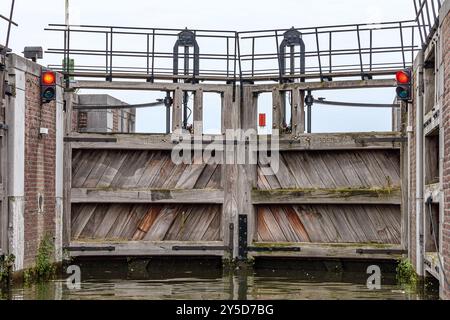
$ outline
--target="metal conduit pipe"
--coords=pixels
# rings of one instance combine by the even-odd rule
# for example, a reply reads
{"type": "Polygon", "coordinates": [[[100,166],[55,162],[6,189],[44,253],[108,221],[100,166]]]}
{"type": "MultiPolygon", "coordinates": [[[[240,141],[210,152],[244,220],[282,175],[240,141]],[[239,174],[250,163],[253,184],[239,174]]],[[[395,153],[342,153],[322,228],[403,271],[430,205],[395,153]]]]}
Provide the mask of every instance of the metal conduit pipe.
{"type": "Polygon", "coordinates": [[[424,252],[425,254],[424,245],[424,232],[423,228],[424,216],[423,212],[424,204],[424,195],[423,162],[424,158],[423,151],[423,145],[424,141],[423,136],[423,104],[424,100],[423,91],[423,76],[424,54],[423,49],[418,56],[418,64],[416,76],[416,270],[419,275],[424,275],[424,252]]]}

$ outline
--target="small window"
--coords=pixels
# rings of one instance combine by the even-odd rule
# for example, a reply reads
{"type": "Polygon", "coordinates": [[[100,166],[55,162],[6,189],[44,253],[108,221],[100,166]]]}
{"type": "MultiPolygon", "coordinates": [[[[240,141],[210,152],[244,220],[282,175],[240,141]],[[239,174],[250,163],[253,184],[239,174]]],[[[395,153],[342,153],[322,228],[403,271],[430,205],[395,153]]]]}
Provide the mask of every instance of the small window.
{"type": "Polygon", "coordinates": [[[204,134],[212,134],[210,135],[222,134],[222,98],[220,94],[216,93],[204,92],[203,99],[203,130],[204,134]]]}
{"type": "Polygon", "coordinates": [[[257,107],[258,119],[260,114],[264,114],[265,116],[265,126],[259,126],[259,123],[257,123],[258,134],[261,135],[268,135],[272,134],[272,108],[273,110],[272,101],[272,93],[270,92],[265,92],[260,94],[259,93],[257,107]]]}

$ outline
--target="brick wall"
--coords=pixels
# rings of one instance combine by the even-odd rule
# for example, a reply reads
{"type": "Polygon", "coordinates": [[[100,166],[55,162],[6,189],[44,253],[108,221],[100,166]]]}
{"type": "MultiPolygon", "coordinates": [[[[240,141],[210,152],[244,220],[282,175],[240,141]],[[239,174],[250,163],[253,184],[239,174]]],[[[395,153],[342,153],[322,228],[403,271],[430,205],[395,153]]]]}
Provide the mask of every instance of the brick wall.
{"type": "MultiPolygon", "coordinates": [[[[442,226],[442,230],[443,244],[442,249],[444,268],[448,279],[450,279],[450,12],[445,18],[442,24],[441,32],[444,67],[444,96],[442,110],[443,110],[442,127],[444,131],[444,156],[443,171],[444,179],[443,183],[444,193],[444,214],[442,226]]],[[[450,290],[449,286],[443,283],[444,298],[450,299],[450,290]]]]}
{"type": "Polygon", "coordinates": [[[76,130],[77,131],[79,131],[87,128],[88,124],[88,113],[86,112],[77,112],[78,116],[78,126],[76,130]]]}
{"type": "Polygon", "coordinates": [[[111,112],[113,112],[113,126],[112,131],[114,132],[118,132],[119,130],[119,116],[120,112],[119,109],[115,109],[111,112]]]}
{"type": "Polygon", "coordinates": [[[40,241],[45,234],[49,234],[52,238],[55,234],[55,184],[56,118],[55,103],[41,105],[40,100],[40,88],[39,79],[36,75],[26,74],[26,102],[25,125],[25,204],[24,219],[25,223],[24,230],[25,247],[24,264],[25,269],[33,265],[40,241]],[[39,133],[39,127],[49,128],[49,134],[41,137],[39,133]],[[39,207],[39,200],[40,196],[42,201],[43,205],[39,207]]]}

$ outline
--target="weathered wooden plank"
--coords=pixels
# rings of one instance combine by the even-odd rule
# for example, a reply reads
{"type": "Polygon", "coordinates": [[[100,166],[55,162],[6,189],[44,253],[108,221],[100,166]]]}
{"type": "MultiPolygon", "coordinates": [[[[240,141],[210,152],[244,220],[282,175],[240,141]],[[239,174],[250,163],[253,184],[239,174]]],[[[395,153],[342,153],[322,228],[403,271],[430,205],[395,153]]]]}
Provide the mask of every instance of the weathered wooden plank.
{"type": "Polygon", "coordinates": [[[72,238],[79,238],[93,214],[96,209],[96,205],[94,204],[92,205],[83,207],[82,210],[73,213],[72,224],[71,223],[72,238]]]}
{"type": "Polygon", "coordinates": [[[194,107],[193,112],[194,130],[194,134],[202,135],[203,134],[203,90],[201,87],[200,89],[196,90],[194,94],[194,107]],[[198,124],[202,124],[200,127],[198,124]]]}
{"type": "Polygon", "coordinates": [[[119,231],[120,235],[125,239],[129,239],[132,240],[136,234],[136,233],[140,232],[139,227],[138,227],[138,231],[136,231],[136,226],[139,226],[142,221],[148,210],[147,210],[146,206],[136,205],[131,208],[126,220],[123,224],[121,229],[119,231]]]}
{"type": "Polygon", "coordinates": [[[124,242],[110,241],[105,241],[101,243],[97,241],[93,242],[85,241],[72,241],[69,247],[77,248],[84,247],[91,249],[88,251],[69,251],[70,255],[74,257],[83,256],[164,256],[168,255],[173,256],[222,256],[226,254],[225,250],[206,250],[202,249],[215,248],[224,246],[222,241],[145,241],[128,241],[124,242]],[[174,250],[173,248],[179,246],[184,247],[203,248],[196,250],[174,250]],[[111,247],[115,249],[112,251],[107,249],[111,247]],[[98,251],[93,250],[95,247],[98,251]]]}
{"type": "Polygon", "coordinates": [[[148,208],[143,218],[138,225],[138,229],[137,230],[133,236],[132,239],[134,241],[143,239],[150,229],[163,208],[162,206],[156,206],[158,205],[148,208]]]}
{"type": "Polygon", "coordinates": [[[96,187],[102,188],[106,188],[110,187],[115,177],[124,163],[127,157],[127,153],[119,151],[119,152],[114,155],[110,152],[109,157],[111,158],[108,166],[99,180],[96,187]]]}
{"type": "Polygon", "coordinates": [[[71,192],[72,203],[169,203],[206,203],[219,204],[223,203],[224,193],[222,190],[212,190],[214,189],[201,190],[191,189],[193,190],[173,189],[155,189],[151,190],[141,189],[101,189],[73,188],[71,192]]]}
{"type": "MultiPolygon", "coordinates": [[[[103,221],[110,207],[109,205],[97,204],[95,211],[91,216],[88,222],[85,226],[78,239],[95,239],[96,233],[97,235],[97,231],[101,226],[103,221]]],[[[73,207],[75,212],[79,210],[83,210],[83,206],[78,206],[74,205],[73,207]]],[[[72,238],[72,240],[77,240],[76,238],[72,238]]]]}
{"type": "Polygon", "coordinates": [[[292,90],[291,114],[292,122],[291,120],[292,128],[292,134],[297,135],[304,134],[305,130],[305,118],[304,97],[304,93],[302,93],[298,90],[292,90]]]}
{"type": "Polygon", "coordinates": [[[396,82],[392,79],[373,79],[371,80],[352,80],[324,82],[305,82],[295,83],[273,84],[265,84],[255,85],[251,87],[254,92],[271,92],[275,88],[281,90],[317,90],[340,89],[369,88],[388,87],[396,87],[396,82]]]}
{"type": "MultiPolygon", "coordinates": [[[[72,147],[70,143],[64,143],[63,160],[63,180],[64,178],[63,187],[63,192],[64,196],[63,203],[63,244],[67,245],[70,243],[72,231],[71,230],[71,220],[72,222],[71,211],[72,207],[71,202],[72,174],[72,147]]],[[[71,92],[64,93],[64,97],[66,110],[64,117],[64,136],[72,136],[72,129],[73,104],[75,99],[75,95],[71,92]]]]}
{"type": "Polygon", "coordinates": [[[165,240],[167,234],[173,222],[176,218],[178,213],[181,208],[176,206],[165,206],[160,213],[151,227],[149,231],[144,238],[144,240],[149,241],[161,241],[165,240]]]}
{"type": "Polygon", "coordinates": [[[399,188],[387,191],[383,189],[355,189],[304,189],[252,190],[252,198],[254,204],[384,204],[401,205],[401,192],[399,188]]]}
{"type": "Polygon", "coordinates": [[[170,91],[174,91],[177,89],[188,91],[194,91],[202,89],[205,92],[222,92],[228,89],[232,85],[210,84],[204,84],[206,83],[199,84],[179,83],[157,82],[153,83],[149,82],[123,81],[108,82],[102,81],[82,80],[84,81],[76,81],[71,83],[71,88],[76,89],[101,89],[124,90],[134,90],[157,91],[161,91],[165,92],[170,91]]]}
{"type": "MultiPolygon", "coordinates": [[[[388,149],[400,149],[401,142],[392,142],[388,139],[395,139],[400,137],[400,133],[394,132],[370,132],[368,133],[328,133],[324,134],[318,133],[297,135],[295,139],[284,137],[279,139],[280,151],[324,150],[388,149]],[[365,140],[364,139],[382,138],[387,140],[365,140]]],[[[96,134],[92,133],[74,134],[73,132],[72,137],[94,137],[99,138],[112,137],[116,138],[117,142],[70,142],[73,149],[93,149],[97,150],[101,149],[140,150],[172,150],[175,145],[171,139],[171,135],[149,134],[96,134]]],[[[214,139],[215,135],[204,135],[203,149],[214,139]]],[[[268,139],[270,145],[270,137],[268,139]]]]}
{"type": "Polygon", "coordinates": [[[146,164],[144,165],[142,175],[135,187],[140,188],[148,188],[155,177],[157,173],[160,169],[160,167],[162,164],[162,160],[164,157],[164,153],[160,151],[154,151],[156,152],[151,152],[146,164]]]}
{"type": "Polygon", "coordinates": [[[282,126],[283,114],[282,108],[283,106],[282,99],[282,95],[280,91],[276,89],[273,89],[272,92],[272,129],[276,129],[281,131],[282,126]]]}
{"type": "Polygon", "coordinates": [[[344,258],[351,259],[378,260],[382,259],[391,260],[398,260],[401,256],[402,249],[400,245],[388,245],[390,244],[380,245],[354,244],[327,244],[305,243],[267,243],[261,242],[253,245],[257,247],[299,247],[301,251],[290,252],[274,251],[270,252],[258,251],[249,252],[249,257],[281,257],[314,258],[344,258]]]}
{"type": "Polygon", "coordinates": [[[203,164],[193,164],[185,169],[175,185],[175,188],[180,189],[193,189],[199,180],[200,177],[204,171],[207,165],[203,164]]]}
{"type": "Polygon", "coordinates": [[[85,181],[81,185],[84,187],[88,188],[92,188],[96,187],[107,169],[112,159],[111,158],[113,157],[110,157],[108,152],[103,152],[101,153],[100,154],[100,159],[95,163],[93,168],[90,173],[87,177],[85,181]]]}
{"type": "Polygon", "coordinates": [[[183,99],[183,90],[178,87],[176,88],[174,92],[174,100],[172,108],[172,132],[182,129],[183,121],[183,111],[182,107],[183,99]]]}

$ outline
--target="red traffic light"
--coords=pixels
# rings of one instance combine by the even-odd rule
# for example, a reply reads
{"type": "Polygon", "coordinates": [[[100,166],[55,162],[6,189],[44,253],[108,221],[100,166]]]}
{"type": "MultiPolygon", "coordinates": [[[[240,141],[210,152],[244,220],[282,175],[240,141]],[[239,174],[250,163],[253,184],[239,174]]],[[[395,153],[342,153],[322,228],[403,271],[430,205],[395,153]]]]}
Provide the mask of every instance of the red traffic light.
{"type": "Polygon", "coordinates": [[[410,82],[410,74],[408,72],[404,71],[398,71],[396,74],[396,81],[400,84],[409,84],[410,82]]]}
{"type": "Polygon", "coordinates": [[[56,76],[55,72],[49,71],[44,71],[46,72],[42,73],[42,84],[47,85],[55,85],[56,83],[56,76]]]}

